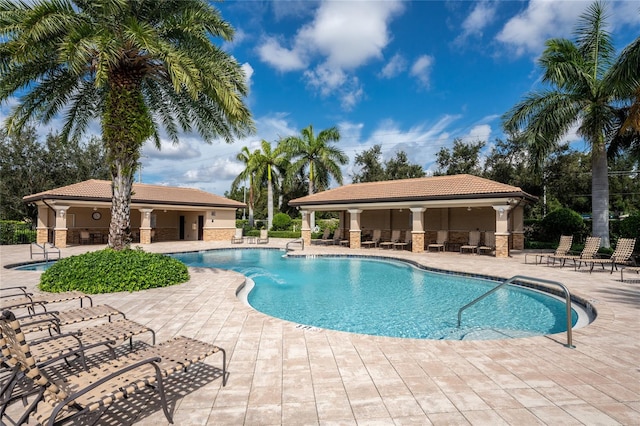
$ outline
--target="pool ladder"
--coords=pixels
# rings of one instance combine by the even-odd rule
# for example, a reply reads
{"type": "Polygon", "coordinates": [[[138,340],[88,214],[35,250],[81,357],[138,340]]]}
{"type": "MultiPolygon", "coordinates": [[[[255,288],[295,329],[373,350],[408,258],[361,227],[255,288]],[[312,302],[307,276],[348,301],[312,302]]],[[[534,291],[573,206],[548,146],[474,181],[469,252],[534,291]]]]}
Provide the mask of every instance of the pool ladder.
{"type": "Polygon", "coordinates": [[[572,310],[571,305],[571,298],[570,293],[567,287],[561,283],[554,281],[537,278],[528,276],[516,275],[501,283],[492,289],[460,308],[458,312],[458,321],[457,326],[460,327],[461,323],[462,312],[473,305],[480,301],[504,286],[515,282],[516,281],[526,281],[536,283],[540,283],[559,286],[564,293],[565,297],[567,328],[567,342],[566,346],[570,348],[576,348],[572,343],[572,327],[571,314],[572,310]]]}
{"type": "Polygon", "coordinates": [[[297,238],[299,239],[292,240],[286,243],[286,247],[285,248],[287,252],[290,251],[289,246],[291,244],[297,244],[295,243],[301,244],[301,250],[304,250],[304,239],[302,238],[297,238]]]}
{"type": "Polygon", "coordinates": [[[32,260],[34,255],[42,255],[45,261],[48,262],[50,258],[50,253],[57,253],[57,258],[60,259],[60,249],[51,243],[47,242],[41,245],[35,242],[30,244],[30,257],[32,260]],[[34,252],[34,246],[41,250],[39,250],[34,252]],[[49,246],[49,249],[46,247],[49,246]]]}

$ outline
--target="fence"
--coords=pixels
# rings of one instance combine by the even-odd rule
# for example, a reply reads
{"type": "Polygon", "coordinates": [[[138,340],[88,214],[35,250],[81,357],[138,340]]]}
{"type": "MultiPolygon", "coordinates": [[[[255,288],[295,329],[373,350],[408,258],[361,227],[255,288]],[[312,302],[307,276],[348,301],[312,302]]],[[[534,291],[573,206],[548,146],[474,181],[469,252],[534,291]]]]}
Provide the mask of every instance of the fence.
{"type": "Polygon", "coordinates": [[[0,221],[0,245],[29,244],[36,241],[36,231],[32,229],[31,224],[13,221],[0,221]]]}

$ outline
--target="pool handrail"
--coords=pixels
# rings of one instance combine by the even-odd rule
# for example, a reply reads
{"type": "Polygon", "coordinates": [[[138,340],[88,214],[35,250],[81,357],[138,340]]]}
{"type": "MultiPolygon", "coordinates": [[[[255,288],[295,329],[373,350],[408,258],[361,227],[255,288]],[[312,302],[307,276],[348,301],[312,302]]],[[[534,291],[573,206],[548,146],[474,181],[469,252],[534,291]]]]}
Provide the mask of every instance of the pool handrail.
{"type": "Polygon", "coordinates": [[[504,286],[512,283],[518,280],[523,281],[536,282],[551,285],[555,285],[560,287],[564,293],[565,297],[565,301],[567,318],[567,342],[566,346],[569,348],[576,348],[572,343],[572,327],[571,314],[572,310],[571,305],[571,296],[567,287],[559,282],[533,277],[520,275],[516,275],[501,283],[492,289],[460,308],[458,312],[458,320],[457,327],[459,328],[461,324],[461,320],[462,312],[468,308],[496,291],[504,286]]]}
{"type": "Polygon", "coordinates": [[[288,253],[289,249],[290,251],[289,246],[290,244],[299,243],[301,244],[301,250],[304,250],[304,239],[302,238],[297,238],[286,243],[285,249],[288,253]]]}
{"type": "Polygon", "coordinates": [[[49,260],[49,253],[57,252],[58,258],[59,260],[61,254],[60,249],[53,244],[48,242],[46,242],[41,245],[33,241],[30,245],[30,257],[32,260],[34,255],[42,255],[45,261],[48,262],[49,260]],[[34,253],[33,247],[34,245],[43,251],[41,252],[43,253],[37,252],[34,253]],[[48,244],[50,246],[50,250],[46,249],[48,244]]]}

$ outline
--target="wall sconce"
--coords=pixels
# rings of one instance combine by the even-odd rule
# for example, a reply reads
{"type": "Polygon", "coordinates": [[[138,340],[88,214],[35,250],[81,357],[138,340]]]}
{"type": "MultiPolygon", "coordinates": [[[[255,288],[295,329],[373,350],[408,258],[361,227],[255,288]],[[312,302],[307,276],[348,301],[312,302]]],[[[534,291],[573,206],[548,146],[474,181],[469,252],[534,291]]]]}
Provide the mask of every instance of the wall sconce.
{"type": "Polygon", "coordinates": [[[504,208],[500,207],[502,208],[499,208],[498,213],[499,213],[499,217],[502,218],[504,214],[504,210],[505,212],[504,208]]]}
{"type": "Polygon", "coordinates": [[[149,212],[145,212],[145,218],[149,219],[148,218],[150,217],[150,213],[149,212]]]}
{"type": "Polygon", "coordinates": [[[93,207],[93,211],[97,211],[97,207],[93,207]]]}
{"type": "Polygon", "coordinates": [[[467,211],[469,211],[469,212],[473,209],[470,207],[471,206],[467,207],[467,211]]]}
{"type": "Polygon", "coordinates": [[[60,210],[59,213],[59,215],[62,219],[65,215],[65,210],[60,210]]]}
{"type": "Polygon", "coordinates": [[[213,223],[216,216],[216,212],[215,211],[211,211],[210,214],[211,218],[211,222],[213,223]]]}

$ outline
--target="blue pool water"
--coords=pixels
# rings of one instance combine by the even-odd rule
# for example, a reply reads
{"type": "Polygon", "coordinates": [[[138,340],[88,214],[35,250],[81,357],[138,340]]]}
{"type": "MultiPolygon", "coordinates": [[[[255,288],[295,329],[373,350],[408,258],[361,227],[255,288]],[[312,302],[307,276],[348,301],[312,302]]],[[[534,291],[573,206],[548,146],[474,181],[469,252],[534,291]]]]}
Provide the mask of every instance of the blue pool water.
{"type": "Polygon", "coordinates": [[[44,271],[48,269],[54,262],[41,262],[37,263],[32,263],[19,266],[12,268],[16,270],[33,271],[44,271]]]}
{"type": "MultiPolygon", "coordinates": [[[[566,308],[564,302],[535,291],[516,286],[506,286],[463,312],[461,329],[457,327],[458,309],[495,286],[497,282],[461,276],[425,271],[400,261],[385,261],[363,258],[333,258],[327,257],[305,258],[283,258],[283,251],[263,249],[237,249],[177,254],[171,255],[191,266],[224,268],[240,272],[254,281],[255,286],[248,295],[248,303],[260,312],[299,324],[349,332],[384,336],[427,339],[499,339],[558,333],[566,331],[566,308]]],[[[579,316],[573,311],[573,325],[579,316]]]]}

